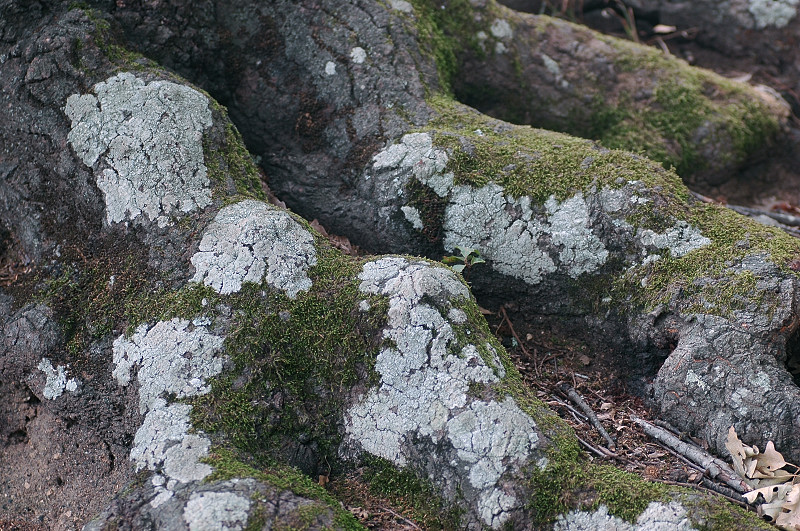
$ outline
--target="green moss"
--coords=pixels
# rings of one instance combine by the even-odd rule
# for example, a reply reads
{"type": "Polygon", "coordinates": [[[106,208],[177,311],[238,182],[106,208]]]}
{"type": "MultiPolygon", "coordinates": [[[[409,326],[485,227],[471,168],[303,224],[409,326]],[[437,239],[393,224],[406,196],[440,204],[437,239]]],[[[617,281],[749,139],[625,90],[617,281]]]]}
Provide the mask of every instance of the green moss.
{"type": "Polygon", "coordinates": [[[227,110],[208,95],[211,107],[218,117],[226,122],[224,136],[220,137],[203,134],[203,144],[204,160],[210,182],[218,188],[222,187],[226,192],[222,195],[230,202],[240,201],[244,198],[253,198],[262,200],[266,198],[260,172],[247,148],[239,131],[227,118],[227,110]]]}
{"type": "Polygon", "coordinates": [[[334,524],[336,529],[353,530],[360,530],[364,529],[356,519],[349,512],[344,510],[336,499],[331,496],[326,490],[314,482],[307,476],[291,467],[278,464],[273,464],[262,470],[256,468],[243,462],[238,455],[229,449],[217,447],[212,450],[208,457],[202,460],[215,470],[203,480],[207,482],[222,481],[234,478],[252,478],[272,486],[281,491],[288,490],[299,496],[309,499],[319,501],[323,505],[314,505],[308,506],[299,513],[301,522],[320,515],[327,509],[334,513],[334,524]]]}
{"type": "Polygon", "coordinates": [[[443,225],[445,209],[447,205],[447,199],[440,197],[429,187],[414,179],[409,179],[405,188],[407,201],[406,204],[417,209],[423,224],[422,233],[431,244],[440,244],[443,236],[443,225]]]}
{"type": "Polygon", "coordinates": [[[144,323],[168,320],[175,317],[190,318],[207,313],[219,299],[218,294],[206,286],[192,283],[175,290],[164,287],[167,282],[158,278],[158,274],[148,268],[146,256],[123,251],[119,258],[104,254],[91,257],[83,256],[79,251],[65,250],[58,273],[44,280],[33,279],[38,283],[34,290],[33,301],[47,305],[53,310],[64,337],[66,353],[71,362],[87,361],[87,349],[93,342],[113,334],[131,334],[136,327],[144,323]]]}
{"type": "Polygon", "coordinates": [[[368,483],[370,492],[374,495],[385,498],[395,505],[412,507],[412,518],[429,530],[450,529],[459,529],[462,511],[456,508],[448,508],[444,501],[437,495],[433,486],[428,480],[420,479],[417,474],[407,469],[400,469],[395,465],[384,459],[367,455],[363,462],[363,477],[368,483]]]}
{"type": "Polygon", "coordinates": [[[751,272],[734,268],[745,256],[761,254],[787,274],[795,274],[787,265],[800,254],[800,242],[776,228],[765,226],[721,206],[695,203],[691,205],[667,205],[664,211],[695,226],[712,242],[679,258],[666,255],[656,262],[629,272],[618,278],[613,289],[616,298],[631,309],[642,307],[651,309],[663,303],[687,313],[700,312],[726,316],[751,304],[758,304],[761,312],[770,314],[780,302],[775,293],[758,288],[758,276],[751,272]]]}
{"type": "Polygon", "coordinates": [[[195,425],[208,432],[224,431],[237,447],[263,458],[279,458],[275,453],[287,439],[296,440],[300,434],[318,446],[323,455],[334,455],[341,439],[339,425],[346,395],[355,383],[378,381],[373,368],[389,303],[383,297],[368,297],[359,291],[358,275],[362,262],[343,255],[322,241],[317,241],[318,264],[309,270],[312,288],[293,299],[253,284],[245,284],[240,292],[229,296],[228,303],[236,309],[236,326],[227,336],[226,349],[236,368],[213,382],[211,393],[197,399],[193,410],[195,425]],[[365,299],[369,300],[371,311],[359,311],[359,302],[365,299]]]}
{"type": "Polygon", "coordinates": [[[653,186],[660,186],[664,192],[682,200],[688,197],[688,192],[675,174],[644,158],[626,152],[604,149],[590,141],[558,133],[522,126],[512,126],[485,116],[446,97],[437,96],[428,101],[438,114],[424,130],[433,133],[435,146],[448,150],[449,159],[447,169],[453,172],[457,183],[480,187],[491,181],[503,186],[508,194],[514,197],[529,196],[534,204],[542,204],[552,195],[561,200],[595,186],[618,187],[628,181],[638,180],[653,186]]]}
{"type": "Polygon", "coordinates": [[[655,49],[642,47],[607,37],[599,37],[617,50],[616,63],[622,72],[630,72],[641,80],[654,79],[653,96],[637,104],[625,96],[620,96],[616,105],[605,103],[609,99],[604,95],[597,95],[593,107],[593,123],[588,131],[571,131],[577,134],[588,133],[608,147],[641,152],[667,166],[674,166],[680,176],[690,175],[709,167],[703,153],[717,146],[732,147],[728,160],[718,160],[719,163],[735,165],[740,164],[757,151],[764,148],[778,132],[780,126],[775,116],[750,88],[703,69],[691,67],[681,60],[665,56],[655,49]]]}
{"type": "Polygon", "coordinates": [[[686,493],[680,500],[687,508],[689,519],[697,529],[705,531],[748,531],[755,530],[774,531],[775,527],[758,517],[754,512],[746,510],[732,503],[728,503],[718,496],[699,496],[695,493],[690,494],[686,493]]]}
{"type": "Polygon", "coordinates": [[[100,11],[84,7],[78,3],[73,7],[81,9],[95,26],[93,36],[95,44],[111,63],[115,66],[116,70],[141,71],[164,71],[159,65],[136,52],[131,51],[117,43],[117,39],[113,37],[111,24],[100,11]]]}
{"type": "Polygon", "coordinates": [[[439,86],[433,90],[452,94],[452,80],[457,71],[457,62],[455,54],[455,43],[446,37],[442,29],[442,21],[436,6],[426,0],[411,0],[415,13],[414,25],[416,27],[420,53],[432,60],[437,69],[439,86]]]}

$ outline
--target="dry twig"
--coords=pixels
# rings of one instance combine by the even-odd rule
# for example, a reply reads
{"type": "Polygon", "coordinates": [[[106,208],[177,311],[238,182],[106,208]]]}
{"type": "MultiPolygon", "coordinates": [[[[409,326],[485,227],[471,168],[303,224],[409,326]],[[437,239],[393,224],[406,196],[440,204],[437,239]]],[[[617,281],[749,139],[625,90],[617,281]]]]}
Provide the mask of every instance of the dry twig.
{"type": "Polygon", "coordinates": [[[504,322],[508,324],[509,329],[516,340],[520,348],[527,358],[531,359],[533,362],[534,369],[536,373],[537,377],[540,376],[540,369],[538,366],[536,356],[535,354],[532,355],[527,349],[521,339],[516,332],[504,306],[500,306],[500,312],[503,318],[503,323],[501,321],[501,326],[504,322]]]}
{"type": "Polygon", "coordinates": [[[610,450],[616,450],[616,442],[607,432],[602,425],[594,412],[591,408],[574,389],[565,384],[561,384],[559,387],[561,391],[565,393],[583,412],[588,418],[591,423],[600,434],[609,444],[610,450]]]}
{"type": "Polygon", "coordinates": [[[737,474],[725,463],[700,448],[681,441],[669,432],[635,416],[631,415],[631,420],[642,428],[647,435],[661,442],[700,466],[704,468],[706,474],[713,479],[721,481],[739,493],[749,492],[750,487],[740,479],[737,479],[737,474]]]}

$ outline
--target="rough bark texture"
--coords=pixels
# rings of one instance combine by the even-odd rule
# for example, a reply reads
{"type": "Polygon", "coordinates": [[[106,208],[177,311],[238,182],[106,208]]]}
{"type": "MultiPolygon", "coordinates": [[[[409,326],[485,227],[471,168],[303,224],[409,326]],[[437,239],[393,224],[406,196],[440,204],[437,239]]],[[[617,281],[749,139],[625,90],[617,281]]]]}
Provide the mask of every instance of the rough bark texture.
{"type": "MultiPolygon", "coordinates": [[[[4,341],[0,362],[1,480],[10,493],[0,516],[29,518],[65,530],[99,515],[87,528],[175,529],[256,527],[358,528],[352,516],[303,475],[340,471],[359,464],[410,472],[440,498],[451,526],[469,529],[649,525],[656,521],[699,527],[736,514],[722,502],[642,482],[610,468],[586,464],[571,432],[524,388],[506,353],[489,332],[466,284],[448,268],[422,259],[395,256],[358,259],[342,255],[297,215],[265,203],[261,177],[225,109],[196,85],[226,104],[274,189],[293,208],[375,251],[412,252],[437,257],[460,246],[480,249],[492,268],[472,283],[487,304],[513,299],[523,311],[574,324],[614,345],[621,363],[643,379],[654,376],[653,398],[668,419],[720,448],[730,423],[747,443],[771,438],[786,456],[800,457],[798,390],[786,368],[797,327],[797,278],[788,266],[800,249],[795,240],[717,207],[694,202],[676,174],[642,157],[565,135],[502,122],[456,102],[444,92],[461,70],[480,67],[464,42],[439,26],[428,5],[396,2],[221,3],[96,3],[97,10],[71,9],[65,4],[0,3],[0,114],[0,221],[11,236],[5,253],[28,257],[37,272],[3,290],[0,320],[4,341]]],[[[722,144],[744,128],[753,153],[779,131],[780,113],[734,84],[720,101],[691,85],[698,100],[727,111],[751,103],[749,115],[705,126],[722,144]]],[[[506,27],[530,36],[536,21],[487,4],[467,13],[467,3],[453,6],[490,31],[498,95],[512,43],[506,27]]],[[[611,42],[541,18],[567,37],[609,47],[611,42]]],[[[721,171],[745,160],[725,153],[711,165],[721,171]]],[[[743,529],[759,527],[756,518],[740,514],[743,529]]],[[[652,68],[639,72],[641,84],[651,86],[652,68]]],[[[562,112],[578,104],[567,90],[562,112]]],[[[537,61],[518,55],[523,72],[537,61]]],[[[662,148],[681,139],[658,137],[662,148]]]]}

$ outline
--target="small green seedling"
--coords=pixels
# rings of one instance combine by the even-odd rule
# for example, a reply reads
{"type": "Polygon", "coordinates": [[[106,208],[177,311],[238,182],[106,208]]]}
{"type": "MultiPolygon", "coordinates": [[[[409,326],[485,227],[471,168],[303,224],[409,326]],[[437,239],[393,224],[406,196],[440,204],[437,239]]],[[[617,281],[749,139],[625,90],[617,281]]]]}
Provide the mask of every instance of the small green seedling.
{"type": "Polygon", "coordinates": [[[441,261],[451,267],[451,268],[460,273],[466,278],[474,265],[481,263],[485,263],[478,250],[467,247],[459,246],[455,246],[455,250],[460,254],[456,255],[444,256],[441,261]]]}

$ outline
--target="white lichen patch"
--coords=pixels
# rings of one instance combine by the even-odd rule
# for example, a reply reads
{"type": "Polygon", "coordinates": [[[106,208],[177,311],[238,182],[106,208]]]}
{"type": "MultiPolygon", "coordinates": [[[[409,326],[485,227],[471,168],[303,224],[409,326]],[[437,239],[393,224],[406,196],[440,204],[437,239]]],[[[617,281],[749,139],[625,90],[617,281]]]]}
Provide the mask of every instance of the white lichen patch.
{"type": "Polygon", "coordinates": [[[510,39],[513,37],[513,33],[512,29],[510,25],[507,20],[501,19],[495,19],[492,23],[490,27],[490,31],[492,35],[496,38],[501,39],[510,39]]]}
{"type": "Polygon", "coordinates": [[[71,378],[68,379],[65,366],[61,365],[54,368],[51,362],[48,358],[43,358],[38,365],[37,368],[45,374],[46,380],[42,393],[46,399],[53,400],[62,395],[64,391],[73,392],[77,390],[78,380],[71,378]]]}
{"type": "Polygon", "coordinates": [[[767,27],[783,28],[797,15],[797,6],[800,0],[749,0],[748,9],[754,20],[756,29],[763,29],[767,27]]]}
{"type": "Polygon", "coordinates": [[[502,187],[494,183],[490,183],[485,186],[477,189],[470,186],[460,185],[454,187],[445,214],[443,226],[445,234],[443,243],[446,250],[453,250],[458,246],[481,250],[481,255],[490,260],[493,268],[502,273],[522,279],[531,284],[538,284],[545,274],[556,271],[556,266],[551,257],[538,246],[538,240],[545,232],[545,227],[531,216],[529,207],[521,219],[514,219],[507,209],[508,200],[502,187]]]}
{"type": "Polygon", "coordinates": [[[637,232],[636,236],[640,244],[645,248],[656,248],[662,250],[668,249],[673,257],[681,257],[692,251],[708,245],[712,242],[710,239],[702,235],[699,229],[690,225],[684,221],[678,221],[675,225],[663,233],[657,233],[649,229],[641,229],[637,232]]]}
{"type": "Polygon", "coordinates": [[[325,71],[326,75],[330,76],[336,74],[336,65],[333,61],[328,61],[325,66],[325,71]]]}
{"type": "Polygon", "coordinates": [[[453,186],[453,174],[444,170],[449,158],[444,150],[433,147],[432,136],[427,133],[413,133],[402,136],[400,143],[392,145],[375,155],[373,159],[373,167],[374,171],[393,170],[401,173],[410,171],[415,178],[433,189],[435,193],[441,197],[445,197],[453,186]]]}
{"type": "Polygon", "coordinates": [[[361,64],[365,62],[367,56],[366,52],[363,48],[359,47],[354,47],[351,51],[350,56],[353,63],[357,64],[361,64]]]}
{"type": "MultiPolygon", "coordinates": [[[[538,441],[535,424],[509,396],[501,400],[482,401],[468,396],[470,383],[490,384],[499,381],[498,374],[483,361],[475,345],[465,345],[454,354],[455,340],[454,323],[442,316],[438,309],[422,301],[430,299],[446,307],[453,301],[469,299],[469,291],[450,270],[402,258],[390,257],[366,263],[360,276],[362,292],[389,297],[388,324],[383,336],[393,344],[381,350],[377,357],[375,369],[381,378],[379,385],[348,411],[347,433],[365,451],[389,460],[400,466],[408,464],[409,457],[404,450],[404,443],[414,437],[430,438],[436,445],[449,445],[459,458],[451,464],[463,487],[469,486],[475,493],[476,510],[485,524],[497,528],[506,520],[509,511],[519,506],[519,502],[498,485],[501,475],[528,460],[538,441]]],[[[456,308],[451,317],[461,322],[462,316],[456,308]]]]}
{"type": "Polygon", "coordinates": [[[135,368],[139,387],[139,408],[145,416],[142,426],[136,432],[129,459],[134,462],[136,470],[147,469],[158,472],[170,480],[165,487],[160,482],[156,489],[156,496],[150,503],[155,507],[172,497],[172,486],[177,482],[185,483],[201,480],[213,471],[211,467],[199,461],[208,454],[210,440],[201,433],[189,434],[191,405],[185,404],[168,404],[167,399],[191,397],[209,392],[206,380],[222,372],[222,360],[215,355],[222,349],[224,338],[211,334],[201,319],[192,323],[183,319],[175,318],[169,321],[160,322],[151,327],[142,324],[130,339],[120,336],[113,344],[113,359],[115,367],[112,373],[120,385],[127,386],[131,381],[131,373],[135,368]]]}
{"type": "Polygon", "coordinates": [[[405,13],[413,13],[413,5],[405,0],[390,0],[389,4],[390,4],[391,8],[405,13]]]}
{"type": "Polygon", "coordinates": [[[249,499],[231,492],[201,492],[192,494],[184,509],[183,517],[190,531],[237,531],[243,529],[247,523],[248,513],[251,503],[249,499]]]}
{"type": "Polygon", "coordinates": [[[199,434],[188,435],[191,424],[189,415],[192,407],[186,404],[177,404],[167,405],[164,400],[158,400],[145,417],[142,425],[136,432],[130,458],[137,470],[147,469],[155,471],[161,471],[169,478],[183,482],[201,480],[213,471],[210,466],[198,461],[206,455],[211,441],[199,434]]]}
{"type": "Polygon", "coordinates": [[[559,203],[552,196],[545,204],[549,216],[548,220],[550,225],[549,231],[552,243],[559,247],[559,260],[573,279],[584,273],[595,271],[606,262],[609,253],[598,237],[594,235],[589,227],[590,221],[588,207],[581,193],[559,203]]]}
{"type": "Polygon", "coordinates": [[[416,208],[409,206],[404,206],[400,208],[408,222],[409,221],[415,229],[419,230],[423,230],[424,226],[419,212],[416,208]]]}
{"type": "Polygon", "coordinates": [[[708,384],[690,368],[687,372],[684,382],[687,386],[694,385],[698,386],[701,390],[706,391],[708,390],[708,384]]]}
{"type": "Polygon", "coordinates": [[[114,341],[113,348],[114,376],[120,385],[126,385],[130,382],[132,369],[138,366],[139,396],[140,411],[144,414],[152,409],[152,404],[162,395],[174,395],[178,399],[207,393],[209,389],[204,380],[220,373],[222,369],[222,360],[215,355],[222,349],[224,338],[211,334],[205,326],[195,326],[187,320],[176,318],[169,321],[161,322],[152,327],[141,325],[129,340],[122,335],[114,341]]]}
{"type": "Polygon", "coordinates": [[[618,517],[609,515],[607,506],[601,505],[594,511],[572,511],[564,515],[559,516],[554,526],[554,531],[595,531],[599,530],[628,531],[689,531],[695,529],[688,518],[686,509],[680,504],[676,502],[663,503],[659,502],[651,502],[648,506],[639,516],[634,525],[618,517]]]}
{"type": "Polygon", "coordinates": [[[190,260],[197,271],[191,281],[204,283],[222,294],[229,294],[240,290],[244,281],[258,283],[264,280],[272,287],[282,290],[291,298],[295,298],[300,291],[307,291],[312,283],[307,274],[309,268],[316,264],[316,253],[313,236],[287,212],[255,200],[245,200],[221,209],[206,229],[199,246],[199,250],[190,260]]]}
{"type": "Polygon", "coordinates": [[[73,123],[67,139],[82,161],[94,170],[97,186],[104,193],[107,221],[111,223],[137,219],[141,214],[163,226],[169,223],[169,217],[177,212],[185,213],[208,206],[212,202],[202,145],[203,130],[213,124],[207,98],[189,87],[165,81],[146,82],[129,73],[121,73],[93,86],[94,94],[72,95],[67,100],[65,112],[73,123]]]}
{"type": "Polygon", "coordinates": [[[559,78],[561,77],[561,72],[559,64],[549,56],[543,53],[541,56],[543,63],[545,67],[554,77],[559,78]]]}
{"type": "Polygon", "coordinates": [[[506,196],[502,187],[494,183],[476,189],[470,186],[454,186],[447,209],[443,226],[445,232],[444,247],[449,251],[459,246],[477,249],[491,262],[494,269],[502,273],[522,279],[531,284],[538,284],[546,274],[554,272],[561,267],[574,279],[584,273],[596,271],[608,259],[608,252],[602,242],[591,230],[588,206],[580,193],[560,203],[551,197],[545,204],[548,217],[544,220],[533,217],[529,198],[514,199],[506,196]],[[558,250],[558,266],[547,251],[539,246],[539,239],[548,235],[552,247],[558,250]],[[512,215],[516,210],[520,214],[512,215]]]}

